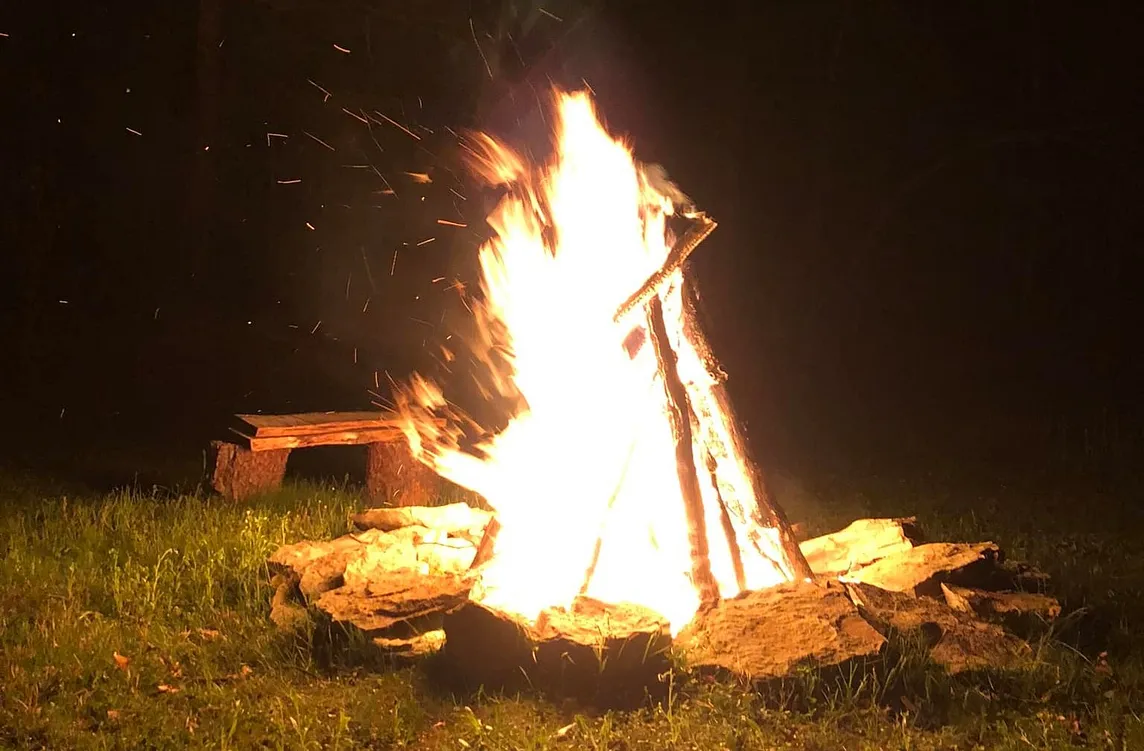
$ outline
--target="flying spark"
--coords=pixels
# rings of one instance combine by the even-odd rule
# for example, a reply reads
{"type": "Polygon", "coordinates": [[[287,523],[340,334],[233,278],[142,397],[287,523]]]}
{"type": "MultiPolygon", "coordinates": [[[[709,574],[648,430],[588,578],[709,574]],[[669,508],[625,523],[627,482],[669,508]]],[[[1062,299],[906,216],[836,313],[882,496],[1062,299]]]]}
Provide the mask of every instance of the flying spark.
{"type": "Polygon", "coordinates": [[[390,124],[399,129],[416,140],[420,141],[422,139],[419,136],[406,127],[378,111],[374,110],[374,113],[390,124]]]}
{"type": "Polygon", "coordinates": [[[333,147],[324,141],[309,133],[310,132],[303,131],[304,134],[331,151],[335,151],[334,147],[333,147]]]}
{"type": "Polygon", "coordinates": [[[323,102],[327,101],[332,96],[330,92],[312,80],[307,79],[309,83],[319,90],[324,94],[323,102]]]}

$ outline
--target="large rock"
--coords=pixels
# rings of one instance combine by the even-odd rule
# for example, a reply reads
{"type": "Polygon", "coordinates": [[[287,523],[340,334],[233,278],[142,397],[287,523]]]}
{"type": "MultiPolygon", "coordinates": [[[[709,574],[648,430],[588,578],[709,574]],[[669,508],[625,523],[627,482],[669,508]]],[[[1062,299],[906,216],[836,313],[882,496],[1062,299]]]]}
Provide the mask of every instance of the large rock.
{"type": "Polygon", "coordinates": [[[846,585],[861,614],[887,636],[894,635],[918,642],[927,650],[931,659],[954,674],[972,670],[1021,670],[1031,666],[1032,651],[1028,644],[995,624],[983,622],[970,614],[952,610],[945,602],[927,597],[915,597],[906,593],[889,591],[864,583],[846,585]]]}
{"type": "Polygon", "coordinates": [[[659,676],[669,668],[670,631],[666,620],[648,609],[628,604],[614,605],[587,598],[578,598],[570,608],[551,608],[543,611],[534,625],[520,617],[473,601],[444,618],[446,644],[444,652],[451,674],[468,687],[481,686],[512,689],[528,687],[557,696],[572,697],[602,705],[618,706],[638,702],[657,690],[659,676]]]}
{"type": "Polygon", "coordinates": [[[699,614],[677,637],[676,646],[682,650],[689,665],[699,669],[723,669],[751,682],[792,676],[800,666],[832,667],[841,665],[851,660],[876,656],[882,649],[886,639],[863,619],[840,583],[828,581],[823,583],[793,583],[741,594],[699,614]]]}

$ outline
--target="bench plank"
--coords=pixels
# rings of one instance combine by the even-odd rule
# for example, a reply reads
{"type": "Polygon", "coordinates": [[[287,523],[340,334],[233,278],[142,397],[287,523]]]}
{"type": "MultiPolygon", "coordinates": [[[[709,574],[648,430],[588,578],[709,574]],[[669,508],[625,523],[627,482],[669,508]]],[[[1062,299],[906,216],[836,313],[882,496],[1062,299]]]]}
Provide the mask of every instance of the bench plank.
{"type": "Polygon", "coordinates": [[[404,435],[396,425],[387,425],[383,427],[341,431],[328,431],[298,435],[286,435],[262,437],[254,437],[246,435],[236,430],[231,430],[241,439],[240,444],[248,447],[250,451],[256,452],[330,445],[361,445],[399,440],[404,435]]]}
{"type": "Polygon", "coordinates": [[[264,438],[298,436],[371,429],[389,428],[396,429],[397,424],[391,413],[368,411],[360,412],[343,412],[307,413],[275,415],[241,414],[235,416],[246,425],[236,432],[249,438],[264,438]]]}

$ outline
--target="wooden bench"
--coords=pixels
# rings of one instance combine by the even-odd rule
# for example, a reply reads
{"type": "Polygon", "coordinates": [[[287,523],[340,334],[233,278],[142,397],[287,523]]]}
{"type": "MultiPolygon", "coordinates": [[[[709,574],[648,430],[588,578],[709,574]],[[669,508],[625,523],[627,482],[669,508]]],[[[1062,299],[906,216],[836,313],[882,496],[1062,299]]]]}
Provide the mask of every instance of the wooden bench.
{"type": "Polygon", "coordinates": [[[236,414],[236,424],[230,427],[231,440],[211,442],[212,487],[227,498],[240,499],[281,487],[290,451],[296,448],[335,445],[366,445],[368,453],[366,484],[371,501],[391,505],[422,505],[432,503],[441,488],[438,476],[410,455],[407,443],[393,415],[381,412],[327,412],[273,415],[236,414]]]}

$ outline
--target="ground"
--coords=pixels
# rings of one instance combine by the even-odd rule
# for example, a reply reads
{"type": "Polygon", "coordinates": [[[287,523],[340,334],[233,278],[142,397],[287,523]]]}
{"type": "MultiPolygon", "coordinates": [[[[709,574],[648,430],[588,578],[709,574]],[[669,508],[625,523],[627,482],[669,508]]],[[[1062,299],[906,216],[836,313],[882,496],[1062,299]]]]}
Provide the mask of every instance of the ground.
{"type": "Polygon", "coordinates": [[[955,484],[933,475],[919,479],[825,476],[777,483],[788,512],[820,534],[861,516],[916,514],[931,538],[997,541],[1014,557],[1034,562],[1055,576],[1067,613],[1037,644],[1039,667],[1024,675],[987,674],[952,678],[923,663],[908,644],[898,644],[874,672],[840,679],[808,671],[796,680],[761,691],[691,675],[682,667],[667,674],[668,700],[635,710],[603,712],[527,696],[450,694],[429,664],[397,666],[381,662],[364,644],[332,644],[328,630],[314,625],[295,635],[283,635],[271,624],[265,559],[280,543],[342,534],[362,501],[356,489],[342,484],[298,482],[273,495],[237,505],[205,494],[150,487],[100,494],[57,485],[40,475],[12,471],[2,474],[0,515],[0,748],[212,748],[757,749],[911,749],[1144,748],[1144,639],[1133,632],[1144,623],[1144,541],[1138,484],[1021,487],[996,481],[955,484]]]}

